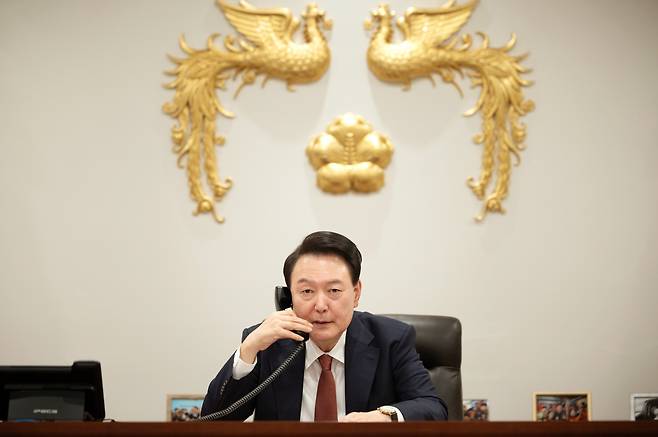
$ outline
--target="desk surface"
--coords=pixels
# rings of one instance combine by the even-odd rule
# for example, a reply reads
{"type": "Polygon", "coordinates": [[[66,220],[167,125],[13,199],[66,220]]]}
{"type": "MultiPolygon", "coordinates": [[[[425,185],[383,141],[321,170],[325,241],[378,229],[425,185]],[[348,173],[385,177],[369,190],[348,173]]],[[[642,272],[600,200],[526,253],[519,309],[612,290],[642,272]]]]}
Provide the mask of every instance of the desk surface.
{"type": "Polygon", "coordinates": [[[443,437],[458,436],[516,436],[658,436],[658,421],[653,422],[593,422],[579,423],[495,422],[424,422],[357,424],[337,423],[263,422],[252,423],[230,422],[192,423],[150,423],[128,422],[100,423],[69,422],[49,423],[0,423],[0,436],[29,436],[38,435],[61,436],[150,436],[176,436],[269,437],[284,436],[288,437],[329,436],[354,437],[439,436],[443,437]]]}

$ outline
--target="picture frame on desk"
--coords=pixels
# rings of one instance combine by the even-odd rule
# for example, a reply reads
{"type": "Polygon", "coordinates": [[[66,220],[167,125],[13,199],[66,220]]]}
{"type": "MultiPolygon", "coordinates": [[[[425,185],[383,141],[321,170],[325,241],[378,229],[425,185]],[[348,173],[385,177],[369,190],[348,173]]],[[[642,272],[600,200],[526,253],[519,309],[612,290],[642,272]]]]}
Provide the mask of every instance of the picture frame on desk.
{"type": "Polygon", "coordinates": [[[463,399],[463,421],[489,421],[489,403],[487,399],[463,399]]]}
{"type": "Polygon", "coordinates": [[[630,408],[631,415],[630,420],[635,421],[649,421],[658,420],[658,393],[636,393],[631,395],[631,410],[630,408]]]}
{"type": "Polygon", "coordinates": [[[559,421],[576,422],[591,421],[592,408],[591,407],[591,392],[533,392],[533,421],[559,421]]]}
{"type": "Polygon", "coordinates": [[[166,422],[184,422],[198,419],[201,415],[201,410],[204,399],[205,396],[200,394],[168,394],[166,398],[166,406],[167,410],[166,417],[166,422]]]}

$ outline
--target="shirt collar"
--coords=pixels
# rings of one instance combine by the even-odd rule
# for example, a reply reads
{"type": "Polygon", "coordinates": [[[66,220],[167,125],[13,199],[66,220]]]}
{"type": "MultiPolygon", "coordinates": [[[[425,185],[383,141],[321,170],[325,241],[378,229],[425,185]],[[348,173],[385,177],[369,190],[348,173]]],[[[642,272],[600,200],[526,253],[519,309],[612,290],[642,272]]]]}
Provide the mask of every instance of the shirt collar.
{"type": "Polygon", "coordinates": [[[336,345],[332,349],[331,351],[327,352],[322,351],[310,338],[306,343],[305,370],[309,368],[321,355],[326,354],[331,356],[335,360],[343,364],[345,361],[345,350],[346,330],[341,335],[336,345]]]}

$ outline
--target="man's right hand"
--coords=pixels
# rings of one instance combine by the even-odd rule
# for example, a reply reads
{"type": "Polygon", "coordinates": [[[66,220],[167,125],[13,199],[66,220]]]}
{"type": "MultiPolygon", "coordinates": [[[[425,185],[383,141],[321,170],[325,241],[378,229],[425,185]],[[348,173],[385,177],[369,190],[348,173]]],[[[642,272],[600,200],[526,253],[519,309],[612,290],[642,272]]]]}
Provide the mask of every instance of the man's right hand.
{"type": "Polygon", "coordinates": [[[254,363],[258,352],[267,349],[270,345],[279,340],[287,338],[297,341],[304,341],[303,337],[292,332],[296,330],[311,333],[313,325],[304,319],[297,317],[292,308],[270,314],[260,325],[245,338],[240,347],[240,358],[247,363],[254,363]]]}

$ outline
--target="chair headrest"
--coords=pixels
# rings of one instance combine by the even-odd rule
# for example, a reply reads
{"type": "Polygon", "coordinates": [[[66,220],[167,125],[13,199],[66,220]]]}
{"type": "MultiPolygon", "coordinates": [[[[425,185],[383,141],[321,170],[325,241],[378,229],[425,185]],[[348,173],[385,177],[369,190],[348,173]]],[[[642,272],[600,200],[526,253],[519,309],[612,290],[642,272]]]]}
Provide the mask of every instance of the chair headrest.
{"type": "Polygon", "coordinates": [[[448,366],[457,368],[461,368],[461,339],[462,329],[460,321],[456,318],[447,316],[421,315],[395,314],[386,314],[385,316],[404,322],[415,328],[416,334],[416,348],[422,360],[425,367],[429,369],[441,366],[448,366]]]}

